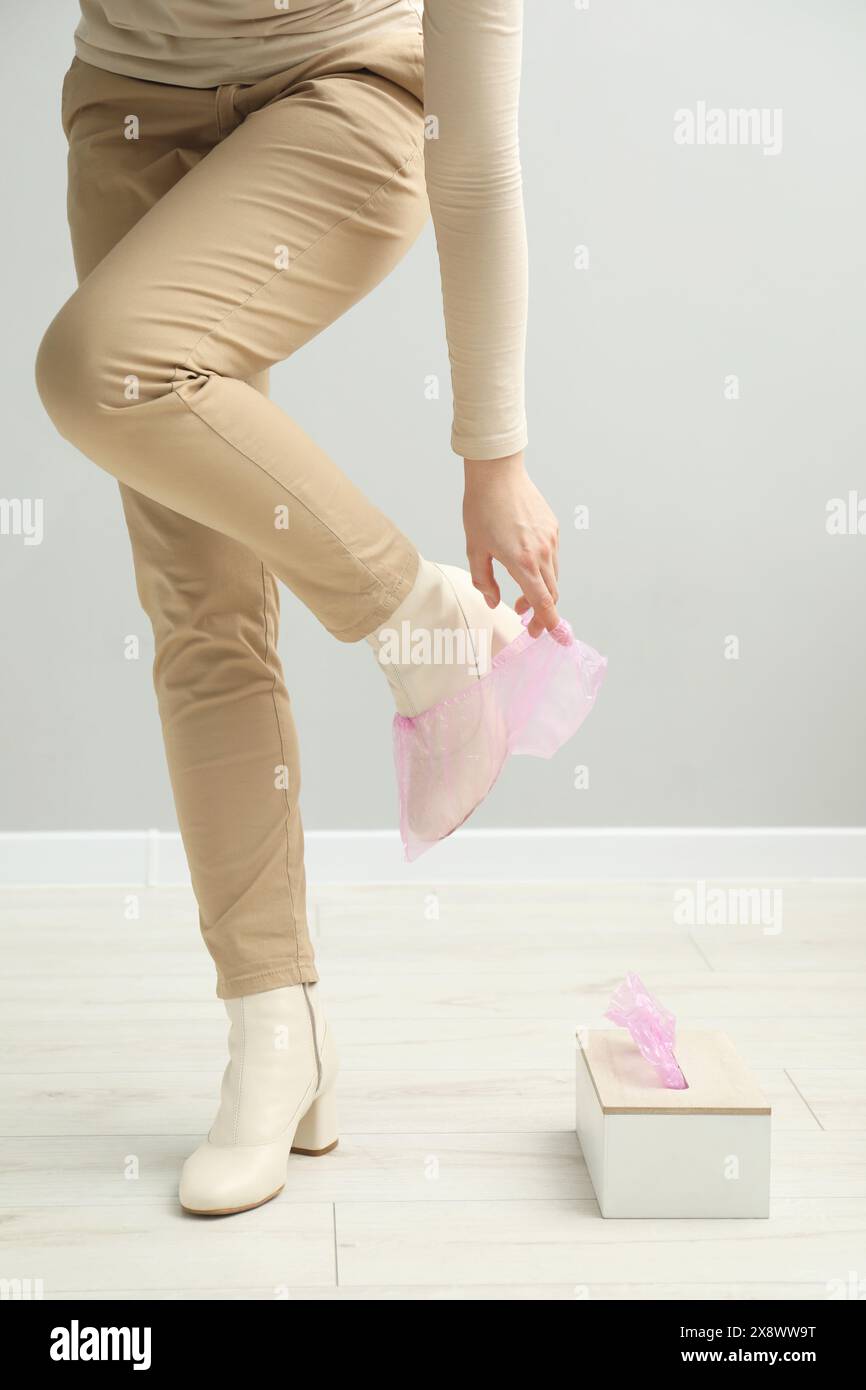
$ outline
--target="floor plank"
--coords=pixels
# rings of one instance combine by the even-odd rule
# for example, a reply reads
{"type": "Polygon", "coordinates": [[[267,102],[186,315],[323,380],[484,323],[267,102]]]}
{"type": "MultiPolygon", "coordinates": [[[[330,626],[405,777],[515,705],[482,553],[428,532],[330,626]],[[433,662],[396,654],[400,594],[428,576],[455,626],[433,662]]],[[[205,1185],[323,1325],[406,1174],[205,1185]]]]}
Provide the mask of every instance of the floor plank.
{"type": "Polygon", "coordinates": [[[866,1131],[866,1068],[857,1071],[830,1069],[797,1068],[790,1070],[789,1077],[818,1120],[822,1128],[829,1130],[866,1131]]]}
{"type": "Polygon", "coordinates": [[[721,1221],[600,1220],[594,1203],[588,1201],[466,1202],[457,1204],[340,1202],[336,1214],[340,1283],[344,1285],[394,1284],[555,1283],[585,1286],[591,1298],[594,1283],[621,1279],[625,1268],[634,1282],[705,1280],[709,1269],[717,1282],[737,1283],[747,1270],[749,1281],[826,1283],[862,1266],[866,1237],[866,1200],[844,1199],[779,1200],[769,1221],[721,1221]]]}
{"type": "MultiPolygon", "coordinates": [[[[593,1191],[575,1135],[569,1131],[501,1133],[345,1133],[337,1149],[324,1162],[296,1155],[291,1160],[290,1179],[280,1201],[307,1202],[342,1200],[524,1200],[544,1198],[593,1198],[593,1191]]],[[[195,1141],[187,1136],[138,1135],[120,1136],[93,1135],[0,1139],[0,1207],[172,1203],[175,1198],[179,1168],[195,1141]]],[[[866,1133],[790,1129],[774,1131],[772,1187],[774,1197],[866,1197],[866,1133]]]]}
{"type": "MultiPolygon", "coordinates": [[[[341,1199],[398,1200],[530,1199],[577,1196],[592,1199],[593,1191],[574,1133],[553,1132],[458,1135],[447,1133],[342,1133],[338,1148],[321,1160],[293,1154],[289,1167],[290,1180],[279,1201],[311,1203],[341,1199]]],[[[111,1137],[95,1136],[0,1139],[0,1206],[169,1204],[175,1200],[179,1167],[193,1145],[189,1137],[140,1135],[111,1137]]]]}
{"type": "MultiPolygon", "coordinates": [[[[336,1084],[341,1133],[526,1133],[556,1130],[570,1132],[574,1125],[574,1071],[468,1069],[459,1071],[402,1071],[372,1072],[343,1070],[336,1084]]],[[[179,1068],[169,1072],[116,1072],[28,1074],[21,1077],[5,1075],[0,1092],[0,1135],[9,1137],[101,1134],[115,1136],[134,1134],[198,1136],[208,1131],[218,1099],[220,1073],[189,1072],[179,1068]]],[[[784,1071],[761,1070],[755,1074],[772,1107],[775,1130],[819,1130],[819,1122],[784,1071]]]]}
{"type": "MultiPolygon", "coordinates": [[[[363,974],[356,968],[331,969],[322,988],[334,1018],[375,1019],[508,1018],[572,1020],[575,1027],[601,1021],[622,971],[584,970],[575,961],[568,971],[539,971],[524,976],[492,967],[458,967],[448,972],[408,974],[397,982],[377,972],[374,963],[363,974]]],[[[658,972],[646,980],[657,996],[683,1021],[711,1015],[738,1018],[800,1018],[803,1024],[832,1012],[838,1017],[861,1019],[866,1015],[866,972],[840,970],[830,973],[658,972]]],[[[135,973],[131,963],[128,974],[80,978],[71,989],[62,973],[28,977],[26,995],[19,980],[0,978],[0,1012],[12,1023],[50,1017],[60,1009],[70,1021],[96,1010],[105,1019],[142,1016],[142,1009],[164,1018],[189,1016],[190,1009],[205,1013],[213,1006],[210,980],[201,975],[135,973]]]]}
{"type": "Polygon", "coordinates": [[[205,1298],[209,1301],[268,1301],[272,1300],[309,1301],[635,1301],[643,1300],[784,1301],[815,1300],[846,1296],[843,1287],[836,1293],[826,1283],[643,1283],[604,1283],[596,1281],[591,1287],[584,1284],[472,1285],[349,1287],[338,1286],[326,1287],[231,1288],[139,1290],[56,1291],[46,1297],[100,1300],[113,1299],[184,1300],[205,1298]]]}
{"type": "Polygon", "coordinates": [[[72,1293],[91,1288],[110,1289],[133,1285],[148,1294],[164,1287],[167,1282],[180,1282],[189,1292],[224,1285],[237,1287],[335,1283],[333,1208],[330,1203],[303,1204],[275,1202],[225,1221],[204,1220],[186,1215],[173,1203],[144,1207],[60,1207],[1,1209],[4,1269],[16,1276],[42,1279],[46,1297],[59,1290],[72,1293]]]}
{"type": "MultiPolygon", "coordinates": [[[[107,1064],[126,1073],[173,1068],[182,1057],[184,1069],[214,1072],[223,1068],[227,1024],[218,1001],[206,1002],[190,1016],[165,1017],[161,1004],[140,1008],[128,1017],[106,1017],[98,1008],[70,1019],[68,1000],[49,1014],[0,1020],[0,1073],[104,1071],[107,1064]]],[[[573,1062],[575,1025],[573,1018],[512,1018],[362,1019],[340,1015],[334,1024],[344,1070],[435,1070],[564,1068],[573,1062]]],[[[866,1070],[866,1019],[827,1016],[814,1019],[807,1034],[799,1018],[731,1018],[697,1014],[688,1020],[690,1027],[727,1032],[750,1066],[765,1069],[803,1068],[866,1070]]],[[[608,1027],[600,1012],[589,1021],[594,1025],[608,1027]]]]}

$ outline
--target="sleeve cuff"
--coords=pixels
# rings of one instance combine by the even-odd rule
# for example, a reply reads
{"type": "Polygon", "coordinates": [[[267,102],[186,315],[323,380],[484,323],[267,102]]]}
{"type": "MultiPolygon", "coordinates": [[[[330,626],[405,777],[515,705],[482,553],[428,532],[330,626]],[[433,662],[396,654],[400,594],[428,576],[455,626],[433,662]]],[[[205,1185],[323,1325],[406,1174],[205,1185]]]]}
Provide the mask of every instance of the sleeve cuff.
{"type": "Polygon", "coordinates": [[[481,461],[507,457],[527,447],[528,441],[527,426],[524,424],[517,429],[501,435],[472,436],[462,436],[452,429],[451,448],[456,454],[466,459],[481,461]]]}

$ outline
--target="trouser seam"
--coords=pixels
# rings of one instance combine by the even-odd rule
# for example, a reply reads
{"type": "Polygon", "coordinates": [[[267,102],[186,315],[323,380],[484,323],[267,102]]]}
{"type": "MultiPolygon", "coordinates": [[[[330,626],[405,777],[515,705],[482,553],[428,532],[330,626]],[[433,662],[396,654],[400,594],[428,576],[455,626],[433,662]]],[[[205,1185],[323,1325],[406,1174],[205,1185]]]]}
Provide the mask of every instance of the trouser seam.
{"type": "Polygon", "coordinates": [[[397,577],[387,588],[372,610],[370,615],[360,623],[356,622],[344,628],[328,630],[335,639],[344,641],[359,640],[367,636],[390,617],[397,606],[402,596],[400,592],[406,584],[406,577],[411,563],[417,559],[417,552],[412,548],[397,577]]]}
{"type": "MultiPolygon", "coordinates": [[[[318,973],[312,961],[307,965],[298,965],[294,960],[287,960],[283,965],[270,967],[262,970],[239,975],[226,976],[220,972],[218,979],[218,988],[223,990],[227,988],[236,989],[241,986],[248,986],[258,982],[276,978],[284,980],[286,984],[293,986],[308,983],[318,983],[318,973]]],[[[249,988],[243,992],[250,993],[249,988]]]]}
{"type": "Polygon", "coordinates": [[[201,344],[227,323],[233,315],[243,309],[259,294],[281,276],[286,276],[303,257],[313,250],[333,232],[356,217],[386,188],[406,169],[410,167],[423,153],[423,147],[413,146],[412,152],[353,210],[333,223],[294,257],[286,267],[277,269],[264,281],[251,290],[238,304],[231,306],[221,318],[196,340],[181,367],[175,369],[175,378],[178,371],[191,370],[190,363],[201,344]]]}
{"type": "MultiPolygon", "coordinates": [[[[191,366],[191,360],[202,343],[226,323],[237,312],[251,302],[253,298],[279,277],[288,275],[300,259],[319,244],[338,227],[352,220],[405,169],[423,155],[423,147],[413,147],[413,151],[367,198],[345,217],[334,223],[292,261],[288,268],[276,271],[261,285],[252,290],[240,304],[233,306],[222,318],[197,340],[181,367],[175,367],[172,389],[176,397],[190,412],[227,445],[265,474],[328,533],[346,553],[381,585],[382,580],[363,559],[355,555],[347,544],[323,519],[312,507],[301,499],[266,467],[242,449],[213,425],[188,401],[177,390],[179,372],[192,370],[208,375],[207,369],[191,366]]],[[[401,581],[402,575],[386,591],[384,602],[401,581]]]]}
{"type": "MultiPolygon", "coordinates": [[[[303,973],[305,967],[296,960],[288,958],[282,963],[239,975],[223,976],[223,984],[236,984],[273,975],[289,973],[303,973]]],[[[298,983],[316,983],[316,981],[309,980],[298,983]]],[[[315,969],[311,960],[310,968],[315,969]]]]}
{"type": "Polygon", "coordinates": [[[342,548],[344,552],[348,555],[380,584],[384,583],[380,578],[362,558],[354,554],[343,538],[329,526],[317,512],[282,481],[256,459],[242,449],[214,426],[180,394],[174,389],[174,395],[190,413],[229,447],[261,471],[286,493],[289,498],[311,516],[342,548]]]}
{"type": "MultiPolygon", "coordinates": [[[[285,870],[291,910],[297,968],[300,970],[299,944],[298,935],[299,927],[290,866],[291,854],[291,842],[289,828],[291,809],[287,785],[284,789],[285,817],[285,870]]],[[[288,770],[282,729],[276,697],[277,672],[275,667],[273,674],[271,694],[280,752],[281,768],[288,770]]],[[[267,665],[270,652],[270,630],[268,618],[266,570],[264,564],[261,565],[263,614],[263,621],[265,644],[265,664],[267,665]]]]}

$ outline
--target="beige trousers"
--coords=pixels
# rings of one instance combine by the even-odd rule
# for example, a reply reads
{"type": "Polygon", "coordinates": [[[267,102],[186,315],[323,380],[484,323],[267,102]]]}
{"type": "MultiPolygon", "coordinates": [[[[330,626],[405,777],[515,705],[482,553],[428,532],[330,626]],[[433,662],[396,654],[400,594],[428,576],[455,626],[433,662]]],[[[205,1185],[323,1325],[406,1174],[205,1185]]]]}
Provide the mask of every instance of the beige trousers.
{"type": "Polygon", "coordinates": [[[266,394],[267,368],[309,341],[384,278],[419,235],[428,214],[423,169],[423,55],[421,35],[409,32],[329,49],[316,59],[256,84],[193,90],[119,76],[74,60],[64,82],[62,120],[69,143],[69,219],[80,286],[46,331],[36,364],[40,396],[61,433],[120,482],[140,597],[156,635],[154,677],[176,807],[208,949],[217,965],[217,994],[226,998],[317,979],[307,926],[296,734],[277,650],[279,578],[340,641],[357,641],[389,617],[413,584],[419,556],[410,542],[266,394]]]}

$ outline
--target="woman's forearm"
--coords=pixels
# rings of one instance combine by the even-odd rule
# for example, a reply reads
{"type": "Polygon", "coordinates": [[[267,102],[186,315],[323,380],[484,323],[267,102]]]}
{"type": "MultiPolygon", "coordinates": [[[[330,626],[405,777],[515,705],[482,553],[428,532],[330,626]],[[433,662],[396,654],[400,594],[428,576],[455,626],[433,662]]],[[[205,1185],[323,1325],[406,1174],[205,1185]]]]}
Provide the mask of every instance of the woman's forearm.
{"type": "Polygon", "coordinates": [[[426,143],[425,147],[426,180],[439,255],[454,405],[451,445],[455,452],[471,460],[503,459],[523,450],[527,442],[524,396],[524,365],[528,278],[526,237],[518,137],[518,119],[523,9],[522,0],[426,0],[424,12],[426,143]]]}

